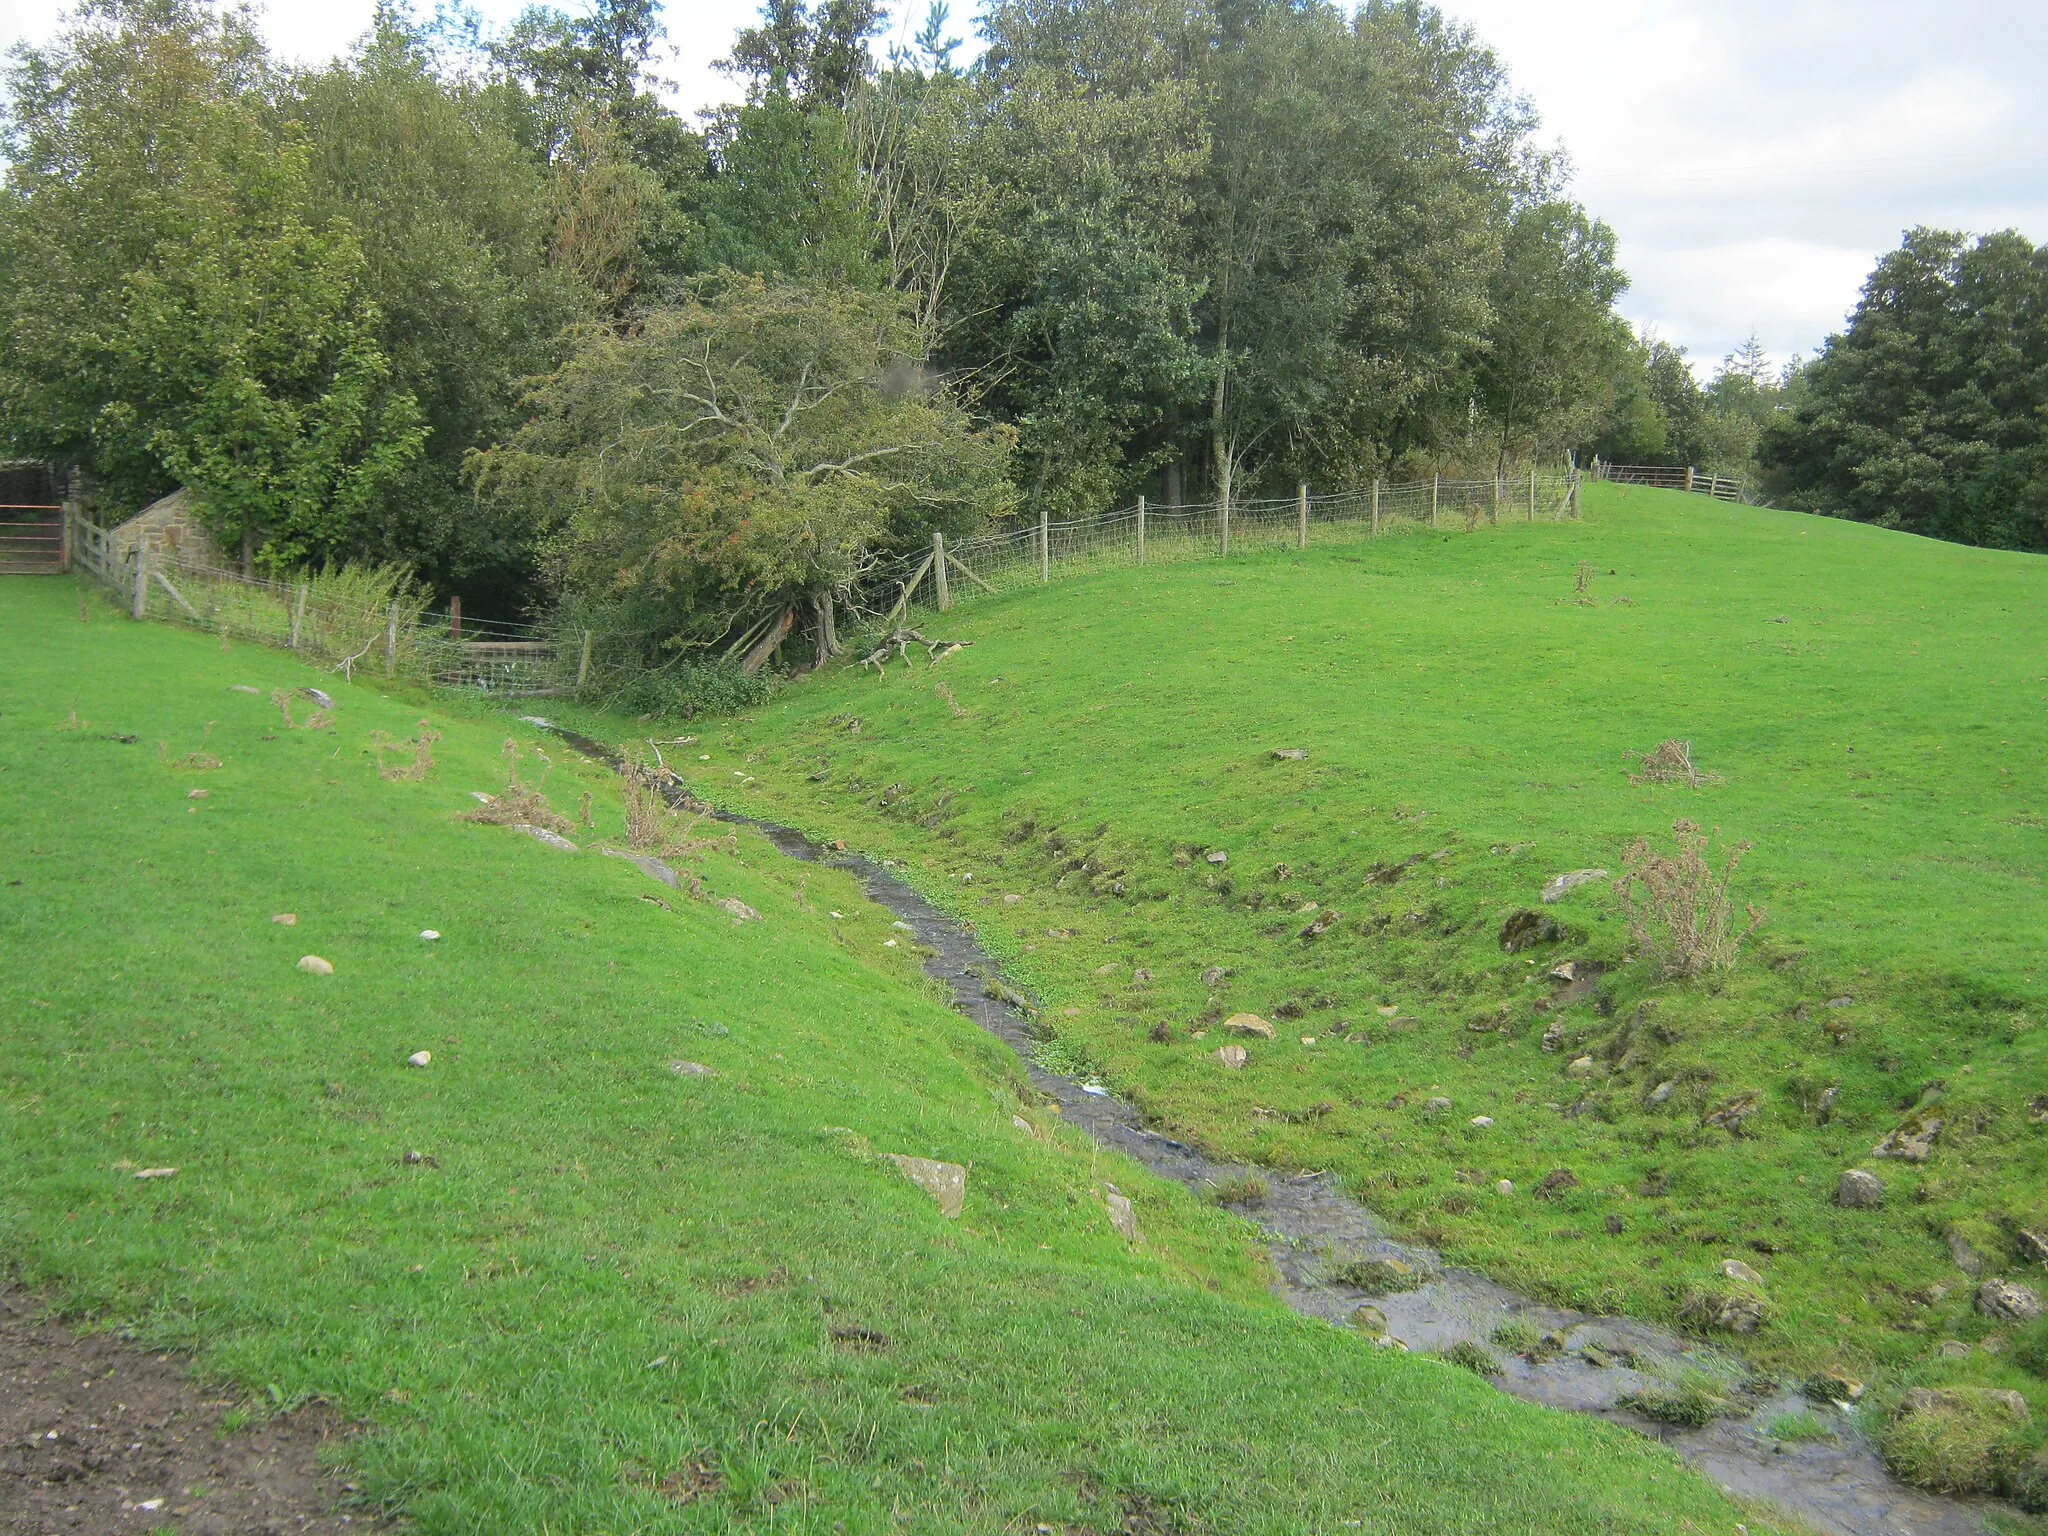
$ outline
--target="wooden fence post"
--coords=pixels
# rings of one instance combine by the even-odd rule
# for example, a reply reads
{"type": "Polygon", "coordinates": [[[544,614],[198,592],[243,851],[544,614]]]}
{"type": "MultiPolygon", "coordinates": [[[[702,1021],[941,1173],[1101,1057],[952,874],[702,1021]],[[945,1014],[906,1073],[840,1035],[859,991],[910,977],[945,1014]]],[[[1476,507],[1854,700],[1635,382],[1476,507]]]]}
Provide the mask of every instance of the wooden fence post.
{"type": "Polygon", "coordinates": [[[459,640],[461,636],[462,603],[458,593],[450,596],[450,640],[459,640]]]}
{"type": "Polygon", "coordinates": [[[1299,546],[1303,551],[1308,548],[1309,521],[1309,491],[1306,482],[1298,483],[1297,498],[1299,530],[1299,546]]]}
{"type": "Polygon", "coordinates": [[[399,605],[397,600],[393,600],[389,611],[385,633],[384,660],[384,670],[387,677],[395,676],[395,663],[399,605]]]}
{"type": "Polygon", "coordinates": [[[1695,490],[1695,469],[1689,465],[1686,470],[1685,490],[1690,493],[1695,490]]]}
{"type": "Polygon", "coordinates": [[[60,525],[59,574],[69,573],[71,567],[74,509],[73,504],[67,499],[62,505],[60,525]]]}
{"type": "Polygon", "coordinates": [[[1377,475],[1373,482],[1371,508],[1371,530],[1372,536],[1378,536],[1380,529],[1380,504],[1381,484],[1377,475]]]}
{"type": "Polygon", "coordinates": [[[1049,513],[1045,505],[1041,503],[1038,534],[1041,572],[1041,584],[1049,583],[1050,573],[1049,528],[1049,513]]]}
{"type": "Polygon", "coordinates": [[[298,586],[291,620],[289,636],[289,648],[296,652],[300,648],[303,626],[303,621],[308,592],[308,584],[302,581],[298,586]]]}
{"type": "Polygon", "coordinates": [[[942,612],[950,610],[950,596],[943,533],[935,530],[933,536],[933,570],[936,588],[938,609],[942,612]]]}
{"type": "Polygon", "coordinates": [[[1144,565],[1146,558],[1146,527],[1147,505],[1145,496],[1140,494],[1137,501],[1136,546],[1136,560],[1139,565],[1144,565]]]}
{"type": "Polygon", "coordinates": [[[146,619],[148,580],[148,550],[144,538],[138,533],[135,550],[135,574],[132,598],[132,618],[138,621],[146,619]]]}
{"type": "Polygon", "coordinates": [[[1430,508],[1430,528],[1437,528],[1441,472],[1436,472],[1432,474],[1430,508]]]}
{"type": "Polygon", "coordinates": [[[1529,485],[1528,510],[1528,521],[1532,523],[1536,520],[1537,496],[1537,470],[1533,457],[1529,485]]]}
{"type": "Polygon", "coordinates": [[[580,692],[586,684],[590,667],[593,637],[591,630],[585,629],[583,633],[575,688],[580,692]]]}
{"type": "Polygon", "coordinates": [[[1225,557],[1229,555],[1232,465],[1226,456],[1220,484],[1219,517],[1220,541],[1220,554],[1225,557]]]}

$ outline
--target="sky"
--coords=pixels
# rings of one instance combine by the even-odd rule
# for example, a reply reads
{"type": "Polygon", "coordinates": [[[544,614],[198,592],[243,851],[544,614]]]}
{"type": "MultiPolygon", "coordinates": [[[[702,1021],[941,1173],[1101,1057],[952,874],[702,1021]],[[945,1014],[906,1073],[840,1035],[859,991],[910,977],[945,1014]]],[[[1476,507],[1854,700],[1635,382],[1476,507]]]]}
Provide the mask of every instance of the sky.
{"type": "MultiPolygon", "coordinates": [[[[1541,117],[1540,141],[1564,147],[1575,168],[1573,194],[1613,227],[1632,286],[1619,307],[1635,323],[1685,347],[1703,376],[1754,332],[1776,360],[1812,351],[1845,320],[1874,261],[1916,223],[1977,232],[2010,227],[2048,243],[2048,93],[2038,82],[2048,63],[2048,5],[2039,0],[1855,0],[1444,0],[1444,8],[1492,46],[1541,117]]],[[[676,107],[689,113],[729,96],[731,83],[712,66],[758,10],[758,0],[666,0],[669,56],[660,67],[676,107]]],[[[268,0],[261,25],[279,53],[313,63],[344,49],[367,23],[373,0],[268,0]]],[[[56,29],[62,0],[0,0],[0,44],[46,40],[56,29]]],[[[509,20],[520,0],[474,0],[486,23],[509,20]]],[[[896,0],[895,32],[916,25],[926,0],[896,0]]],[[[971,0],[954,0],[954,32],[971,36],[971,0]]]]}

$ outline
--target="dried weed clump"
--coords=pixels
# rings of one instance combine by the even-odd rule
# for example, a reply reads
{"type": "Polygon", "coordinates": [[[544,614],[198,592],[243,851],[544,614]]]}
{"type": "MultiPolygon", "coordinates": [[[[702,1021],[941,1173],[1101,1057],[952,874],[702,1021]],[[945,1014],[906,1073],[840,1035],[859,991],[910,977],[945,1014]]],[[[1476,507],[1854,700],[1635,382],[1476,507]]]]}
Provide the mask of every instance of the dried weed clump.
{"type": "Polygon", "coordinates": [[[628,761],[619,768],[626,805],[626,840],[631,849],[660,856],[692,855],[715,849],[737,852],[737,834],[709,838],[697,836],[697,829],[710,815],[685,798],[692,815],[686,823],[664,790],[677,781],[672,771],[661,765],[651,766],[628,761]]]}
{"type": "MultiPolygon", "coordinates": [[[[506,765],[507,781],[504,790],[493,800],[464,815],[463,820],[490,825],[528,825],[537,826],[564,836],[574,830],[573,823],[552,808],[538,785],[522,785],[519,774],[520,752],[516,742],[508,738],[501,754],[506,765]]],[[[544,765],[541,780],[543,784],[552,765],[545,753],[536,748],[532,752],[544,765]]]]}
{"type": "Polygon", "coordinates": [[[304,721],[296,721],[293,717],[291,706],[292,695],[287,690],[274,690],[270,696],[271,705],[279,710],[285,729],[321,730],[332,725],[332,714],[325,708],[316,707],[304,721]]]}
{"type": "Polygon", "coordinates": [[[421,719],[419,736],[400,742],[381,730],[373,731],[370,740],[371,750],[377,755],[379,777],[388,781],[423,782],[435,766],[431,747],[442,738],[442,734],[431,729],[428,721],[421,719]],[[410,760],[387,765],[385,758],[387,753],[410,752],[410,760]]]}
{"type": "Polygon", "coordinates": [[[1751,845],[1746,841],[1733,846],[1718,872],[1708,859],[1709,837],[1694,823],[1681,819],[1673,824],[1676,852],[1668,855],[1652,848],[1647,839],[1637,839],[1625,852],[1623,876],[1615,884],[1637,952],[1652,960],[1666,977],[1693,977],[1734,965],[1743,942],[1763,923],[1766,913],[1749,905],[1747,926],[1737,931],[1728,891],[1734,872],[1751,845]]]}
{"type": "Polygon", "coordinates": [[[1630,753],[1631,757],[1638,761],[1641,771],[1629,775],[1629,784],[1638,786],[1659,783],[1682,782],[1696,788],[1723,782],[1723,775],[1702,770],[1693,763],[1690,740],[1665,739],[1651,753],[1630,753]]]}

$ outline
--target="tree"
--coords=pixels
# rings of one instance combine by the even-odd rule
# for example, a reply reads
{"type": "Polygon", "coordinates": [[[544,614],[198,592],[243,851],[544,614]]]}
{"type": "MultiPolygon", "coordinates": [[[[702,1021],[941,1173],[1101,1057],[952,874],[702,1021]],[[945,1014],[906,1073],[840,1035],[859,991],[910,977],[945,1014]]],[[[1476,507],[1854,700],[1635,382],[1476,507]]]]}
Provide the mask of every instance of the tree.
{"type": "Polygon", "coordinates": [[[0,412],[14,451],[83,465],[99,480],[107,508],[126,511],[180,480],[197,491],[201,515],[226,544],[285,563],[345,551],[367,510],[417,455],[425,434],[414,397],[395,383],[377,337],[382,318],[366,287],[367,262],[355,229],[315,206],[305,136],[275,118],[264,55],[239,12],[215,12],[178,0],[100,0],[86,9],[51,50],[20,53],[10,78],[7,191],[1,206],[0,412]]]}
{"type": "Polygon", "coordinates": [[[520,381],[557,365],[561,330],[594,312],[599,296],[617,298],[619,268],[631,272],[638,227],[605,241],[591,232],[594,179],[539,164],[515,137],[516,98],[502,85],[438,78],[424,36],[385,17],[353,56],[301,79],[286,106],[307,131],[313,199],[322,214],[362,231],[365,288],[379,307],[378,339],[397,385],[417,399],[428,434],[422,452],[364,511],[352,553],[412,565],[433,587],[461,592],[473,613],[518,611],[535,574],[534,529],[476,501],[460,478],[464,457],[514,429],[520,381]]]}
{"type": "Polygon", "coordinates": [[[679,305],[647,312],[628,328],[587,327],[569,361],[539,385],[528,401],[529,420],[506,445],[473,458],[480,490],[557,512],[556,581],[564,597],[613,607],[619,626],[650,634],[652,654],[728,641],[757,670],[805,609],[814,615],[814,648],[821,658],[836,650],[833,604],[866,571],[877,547],[912,547],[938,531],[960,538],[1009,505],[1009,433],[978,426],[920,365],[916,334],[892,295],[845,289],[821,290],[726,273],[695,285],[679,305]]]}
{"type": "Polygon", "coordinates": [[[1781,495],[1793,505],[1961,542],[2048,551],[2048,253],[2011,230],[1970,241],[1961,234],[1919,228],[1878,263],[1844,332],[1833,337],[1799,379],[1799,402],[1765,428],[1760,452],[1781,495]]]}

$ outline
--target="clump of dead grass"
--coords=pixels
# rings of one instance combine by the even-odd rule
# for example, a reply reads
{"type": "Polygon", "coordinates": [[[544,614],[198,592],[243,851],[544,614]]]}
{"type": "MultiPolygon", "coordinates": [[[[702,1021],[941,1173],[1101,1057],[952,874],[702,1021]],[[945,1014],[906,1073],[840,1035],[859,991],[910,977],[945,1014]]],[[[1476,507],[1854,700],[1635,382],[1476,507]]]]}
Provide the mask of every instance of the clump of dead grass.
{"type": "Polygon", "coordinates": [[[1746,840],[1732,847],[1717,871],[1709,857],[1709,837],[1694,823],[1681,819],[1672,825],[1677,850],[1669,855],[1652,848],[1648,840],[1639,838],[1625,851],[1623,876],[1615,884],[1636,950],[1668,977],[1692,977],[1735,965],[1743,942],[1762,925],[1766,914],[1753,905],[1747,906],[1748,925],[1737,930],[1729,889],[1733,875],[1751,845],[1746,840]]]}
{"type": "Polygon", "coordinates": [[[687,856],[718,849],[728,852],[737,852],[737,834],[708,837],[698,835],[698,829],[712,814],[687,796],[681,796],[689,813],[686,821],[668,792],[680,786],[675,774],[664,765],[649,765],[628,761],[619,766],[626,808],[626,841],[633,850],[664,857],[687,856]]]}
{"type": "Polygon", "coordinates": [[[1629,784],[1638,786],[1650,784],[1680,782],[1696,788],[1723,782],[1723,775],[1700,769],[1693,761],[1690,740],[1665,739],[1650,753],[1629,753],[1640,765],[1640,772],[1629,774],[1629,784]]]}
{"type": "MultiPolygon", "coordinates": [[[[465,814],[463,820],[488,825],[526,825],[537,826],[564,836],[574,830],[573,822],[552,808],[538,784],[529,786],[522,783],[519,772],[520,750],[516,742],[507,738],[501,755],[506,765],[507,782],[502,792],[490,801],[465,814]]],[[[544,783],[553,763],[538,747],[530,750],[544,764],[540,783],[544,783]]]]}
{"type": "Polygon", "coordinates": [[[379,777],[388,781],[424,782],[435,765],[431,747],[442,738],[442,733],[432,730],[427,720],[419,721],[419,735],[401,742],[381,730],[372,731],[370,745],[377,758],[379,777]],[[386,753],[410,753],[410,759],[387,764],[386,753]]]}
{"type": "Polygon", "coordinates": [[[292,694],[284,689],[274,690],[270,696],[271,705],[279,710],[285,729],[321,730],[332,725],[332,716],[327,709],[316,707],[304,721],[295,720],[291,709],[292,694]]]}

